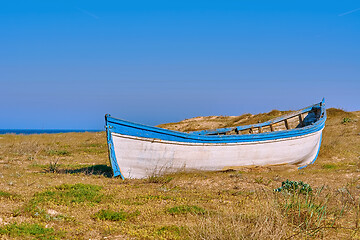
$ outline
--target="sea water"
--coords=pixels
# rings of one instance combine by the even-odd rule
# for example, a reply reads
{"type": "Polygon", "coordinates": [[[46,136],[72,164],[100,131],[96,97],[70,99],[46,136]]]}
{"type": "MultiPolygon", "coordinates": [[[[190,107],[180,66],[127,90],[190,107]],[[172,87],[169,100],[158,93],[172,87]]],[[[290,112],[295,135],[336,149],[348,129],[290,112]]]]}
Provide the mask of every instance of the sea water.
{"type": "Polygon", "coordinates": [[[83,130],[65,129],[0,129],[0,134],[23,134],[27,135],[32,134],[49,134],[60,133],[79,132],[99,132],[104,130],[83,130]]]}

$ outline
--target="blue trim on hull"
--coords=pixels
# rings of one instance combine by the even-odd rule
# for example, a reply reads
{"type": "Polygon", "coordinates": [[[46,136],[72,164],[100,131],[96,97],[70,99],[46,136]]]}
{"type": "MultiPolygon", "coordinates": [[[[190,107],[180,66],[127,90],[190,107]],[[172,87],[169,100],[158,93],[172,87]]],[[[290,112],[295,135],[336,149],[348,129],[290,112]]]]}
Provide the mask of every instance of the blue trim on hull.
{"type": "MultiPolygon", "coordinates": [[[[124,177],[117,162],[115,153],[114,146],[111,133],[110,128],[109,126],[104,126],[106,127],[107,143],[108,143],[109,157],[110,163],[112,167],[114,177],[121,176],[122,179],[124,179],[124,177]]],[[[105,120],[107,123],[107,119],[108,115],[105,115],[105,120]]]]}

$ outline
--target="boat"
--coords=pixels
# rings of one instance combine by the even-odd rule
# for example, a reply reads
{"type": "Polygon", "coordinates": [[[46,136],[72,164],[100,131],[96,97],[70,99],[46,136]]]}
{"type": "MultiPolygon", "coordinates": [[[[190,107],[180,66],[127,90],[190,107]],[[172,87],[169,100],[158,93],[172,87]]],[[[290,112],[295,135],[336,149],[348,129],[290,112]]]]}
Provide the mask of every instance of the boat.
{"type": "Polygon", "coordinates": [[[106,114],[105,119],[109,157],[114,176],[119,176],[123,179],[128,178],[145,178],[170,173],[185,171],[213,171],[233,169],[246,166],[293,165],[301,169],[314,162],[318,155],[326,119],[325,101],[324,98],[321,102],[302,109],[262,123],[220,129],[186,132],[175,131],[157,127],[144,125],[119,119],[106,114]]]}

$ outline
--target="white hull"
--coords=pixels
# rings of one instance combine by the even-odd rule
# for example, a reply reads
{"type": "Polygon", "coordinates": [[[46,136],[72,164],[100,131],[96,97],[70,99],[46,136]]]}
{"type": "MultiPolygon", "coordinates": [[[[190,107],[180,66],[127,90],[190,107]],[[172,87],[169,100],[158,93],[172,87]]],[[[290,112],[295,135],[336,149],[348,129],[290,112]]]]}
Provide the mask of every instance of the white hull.
{"type": "Polygon", "coordinates": [[[224,143],[192,143],[168,141],[150,138],[136,137],[111,132],[116,160],[124,178],[144,178],[149,176],[185,170],[221,170],[243,166],[247,166],[256,165],[256,166],[267,165],[292,164],[300,167],[309,164],[316,158],[320,145],[322,131],[322,130],[309,134],[295,137],[264,141],[252,142],[224,143]]]}

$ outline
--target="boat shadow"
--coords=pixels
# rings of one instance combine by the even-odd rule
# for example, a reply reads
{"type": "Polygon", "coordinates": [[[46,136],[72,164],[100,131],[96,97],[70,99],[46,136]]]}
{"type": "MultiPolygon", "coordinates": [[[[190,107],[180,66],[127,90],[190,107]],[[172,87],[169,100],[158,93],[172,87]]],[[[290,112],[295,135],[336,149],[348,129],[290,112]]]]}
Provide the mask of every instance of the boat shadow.
{"type": "Polygon", "coordinates": [[[86,175],[102,175],[109,178],[113,177],[112,168],[106,165],[94,165],[92,166],[85,167],[74,169],[61,169],[57,171],[58,173],[69,174],[78,174],[82,173],[86,175]]]}

